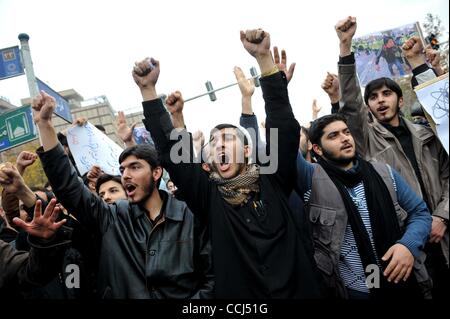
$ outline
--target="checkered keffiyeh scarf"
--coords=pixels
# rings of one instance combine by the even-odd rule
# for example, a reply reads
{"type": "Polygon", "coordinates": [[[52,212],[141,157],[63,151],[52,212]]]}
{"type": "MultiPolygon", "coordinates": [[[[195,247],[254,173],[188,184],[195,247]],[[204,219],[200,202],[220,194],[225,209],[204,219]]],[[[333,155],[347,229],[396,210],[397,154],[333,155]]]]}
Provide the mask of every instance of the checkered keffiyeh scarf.
{"type": "Polygon", "coordinates": [[[224,179],[216,172],[210,173],[210,179],[217,184],[220,192],[223,197],[230,205],[234,206],[238,206],[246,203],[249,197],[252,192],[258,193],[260,191],[258,182],[259,176],[259,166],[256,164],[252,164],[247,167],[245,172],[231,179],[224,179]]]}

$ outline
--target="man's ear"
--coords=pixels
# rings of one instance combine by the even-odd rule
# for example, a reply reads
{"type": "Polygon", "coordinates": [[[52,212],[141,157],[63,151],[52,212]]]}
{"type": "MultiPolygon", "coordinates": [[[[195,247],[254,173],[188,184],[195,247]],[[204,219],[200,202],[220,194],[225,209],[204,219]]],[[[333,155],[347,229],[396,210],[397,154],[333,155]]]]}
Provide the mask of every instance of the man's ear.
{"type": "Polygon", "coordinates": [[[398,100],[398,104],[400,109],[404,106],[404,102],[403,104],[404,100],[403,97],[400,97],[398,100]]]}
{"type": "Polygon", "coordinates": [[[317,144],[313,144],[312,146],[312,150],[319,156],[322,156],[323,154],[322,148],[317,144]]]}
{"type": "Polygon", "coordinates": [[[163,171],[161,166],[158,166],[154,168],[152,172],[152,176],[154,181],[156,181],[161,178],[163,171]]]}
{"type": "Polygon", "coordinates": [[[245,145],[244,148],[244,154],[245,162],[248,164],[250,161],[252,154],[252,149],[249,145],[245,145]]]}

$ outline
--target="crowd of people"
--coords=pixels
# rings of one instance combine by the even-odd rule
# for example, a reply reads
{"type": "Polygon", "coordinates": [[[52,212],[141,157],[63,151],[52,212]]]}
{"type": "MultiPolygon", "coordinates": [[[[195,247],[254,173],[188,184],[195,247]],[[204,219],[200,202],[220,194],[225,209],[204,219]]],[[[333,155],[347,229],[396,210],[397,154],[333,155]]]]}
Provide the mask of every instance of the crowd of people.
{"type": "MultiPolygon", "coordinates": [[[[82,177],[77,169],[64,132],[56,132],[52,123],[55,99],[43,91],[32,100],[33,117],[43,143],[36,153],[22,152],[14,164],[4,163],[0,168],[0,183],[3,188],[0,234],[0,296],[21,298],[220,299],[376,299],[444,299],[449,290],[449,249],[448,245],[449,187],[448,155],[429,125],[413,123],[402,114],[403,94],[399,85],[390,78],[379,78],[368,83],[363,94],[357,76],[352,41],[357,27],[356,18],[349,17],[338,22],[335,29],[339,41],[338,74],[327,74],[321,86],[330,98],[331,114],[319,117],[320,107],[313,103],[313,121],[302,127],[294,116],[287,87],[294,73],[295,63],[287,68],[286,51],[271,47],[270,34],[262,29],[241,31],[240,39],[244,48],[258,63],[266,116],[264,123],[265,141],[261,139],[258,122],[251,106],[256,85],[236,66],[234,70],[242,96],[242,111],[238,125],[220,123],[212,129],[207,140],[202,132],[189,132],[183,116],[184,101],[181,92],[175,91],[162,103],[156,88],[161,68],[158,60],[150,57],[134,64],[132,76],[141,93],[145,128],[150,134],[152,143],[137,144],[123,113],[119,112],[117,122],[118,134],[126,147],[118,160],[121,176],[105,175],[100,162],[82,177]],[[30,189],[21,175],[39,158],[49,182],[42,189],[30,189]]],[[[413,72],[412,87],[436,77],[445,71],[437,67],[439,55],[431,49],[424,48],[419,38],[411,37],[400,50],[413,72]]],[[[86,119],[79,119],[74,125],[84,125],[86,119]]]]}

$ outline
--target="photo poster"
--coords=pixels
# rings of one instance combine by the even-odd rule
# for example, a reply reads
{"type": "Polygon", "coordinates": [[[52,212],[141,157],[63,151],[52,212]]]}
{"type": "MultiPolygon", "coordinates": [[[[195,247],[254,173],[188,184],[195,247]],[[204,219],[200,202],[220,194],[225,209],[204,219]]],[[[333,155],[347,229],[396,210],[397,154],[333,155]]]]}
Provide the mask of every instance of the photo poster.
{"type": "Polygon", "coordinates": [[[133,135],[134,139],[137,144],[149,144],[154,146],[154,142],[151,136],[150,132],[149,132],[144,128],[146,127],[135,127],[133,131],[133,135]]]}
{"type": "Polygon", "coordinates": [[[430,123],[435,126],[434,130],[436,133],[447,153],[449,153],[449,85],[448,72],[446,74],[424,83],[416,87],[415,90],[417,97],[429,119],[430,116],[432,120],[430,123]]]}
{"type": "Polygon", "coordinates": [[[373,33],[353,39],[352,44],[352,49],[355,54],[356,69],[360,82],[360,86],[365,87],[371,81],[378,78],[385,77],[396,79],[411,74],[412,70],[410,65],[407,60],[403,57],[401,48],[405,41],[414,36],[418,36],[422,38],[419,24],[417,22],[392,29],[373,33]]]}
{"type": "Polygon", "coordinates": [[[85,126],[76,126],[69,129],[67,134],[67,138],[70,150],[81,175],[83,175],[91,169],[93,165],[98,165],[106,173],[112,175],[120,175],[118,159],[123,149],[106,135],[95,127],[95,126],[88,122],[85,126]]]}

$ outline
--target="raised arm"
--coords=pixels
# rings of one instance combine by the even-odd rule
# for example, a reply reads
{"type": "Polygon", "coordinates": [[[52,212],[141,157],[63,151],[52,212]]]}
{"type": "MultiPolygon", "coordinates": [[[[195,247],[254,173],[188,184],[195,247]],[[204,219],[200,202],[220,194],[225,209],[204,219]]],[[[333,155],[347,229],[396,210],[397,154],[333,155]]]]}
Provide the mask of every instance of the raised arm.
{"type": "Polygon", "coordinates": [[[296,180],[296,162],[300,132],[300,127],[293,114],[288,95],[286,74],[279,71],[272,58],[270,50],[270,34],[258,28],[258,30],[253,30],[241,31],[241,40],[245,48],[258,62],[261,72],[261,85],[265,102],[266,120],[266,131],[267,153],[270,154],[270,166],[265,167],[267,173],[276,175],[282,188],[286,195],[289,195],[293,188],[296,180]]]}
{"type": "Polygon", "coordinates": [[[433,69],[428,66],[426,54],[425,54],[422,42],[420,38],[416,36],[414,36],[409,39],[403,44],[402,49],[403,54],[410,64],[413,69],[413,76],[411,82],[413,88],[419,84],[426,82],[436,77],[437,75],[433,69]]]}
{"type": "Polygon", "coordinates": [[[33,220],[27,223],[15,217],[14,221],[18,227],[23,229],[29,233],[29,241],[32,248],[29,254],[24,252],[17,251],[3,241],[0,241],[0,286],[6,289],[7,286],[23,288],[38,285],[43,285],[54,277],[62,265],[64,248],[69,241],[64,241],[57,237],[56,232],[66,221],[55,222],[59,212],[59,208],[55,206],[56,201],[52,200],[45,210],[43,215],[41,211],[41,202],[37,201],[33,220]]]}
{"type": "Polygon", "coordinates": [[[357,28],[356,19],[352,16],[338,22],[335,27],[336,32],[340,42],[340,53],[338,69],[339,75],[339,82],[341,90],[341,99],[343,104],[340,111],[346,118],[348,122],[348,126],[355,140],[357,151],[363,158],[367,151],[369,128],[367,107],[365,106],[361,92],[361,88],[356,73],[355,60],[351,48],[352,40],[357,28]]]}
{"type": "Polygon", "coordinates": [[[340,108],[340,106],[339,102],[341,97],[340,96],[340,90],[339,79],[337,75],[327,72],[327,76],[325,77],[324,81],[321,86],[324,91],[326,92],[329,97],[331,105],[332,105],[331,114],[334,114],[338,112],[340,108]]]}
{"type": "Polygon", "coordinates": [[[56,104],[54,98],[42,91],[40,95],[34,99],[32,104],[34,121],[38,126],[42,138],[43,146],[38,152],[45,172],[56,196],[66,209],[85,225],[100,231],[102,233],[106,231],[108,225],[116,215],[112,210],[116,210],[114,205],[109,206],[105,203],[97,196],[91,193],[79,178],[75,169],[71,164],[69,158],[64,152],[62,147],[58,142],[57,136],[51,120],[53,111],[56,104]]]}
{"type": "Polygon", "coordinates": [[[158,61],[154,59],[146,59],[135,64],[132,75],[141,92],[143,100],[144,115],[145,119],[143,121],[146,128],[151,134],[162,161],[162,165],[167,171],[178,188],[177,194],[185,201],[193,213],[201,217],[205,217],[209,183],[207,174],[202,169],[200,163],[193,163],[192,137],[184,127],[183,111],[184,101],[180,92],[174,92],[167,98],[166,102],[167,108],[172,115],[172,118],[164,107],[162,101],[157,97],[156,86],[160,71],[160,65],[158,61]],[[178,129],[174,130],[173,118],[178,129]],[[175,139],[170,139],[173,131],[175,139]]]}
{"type": "Polygon", "coordinates": [[[137,144],[136,143],[133,136],[133,132],[134,128],[137,124],[138,123],[133,123],[130,128],[128,125],[124,112],[120,111],[119,111],[116,119],[117,133],[117,134],[127,148],[128,147],[132,146],[137,144]]]}
{"type": "Polygon", "coordinates": [[[252,139],[253,146],[253,151],[256,151],[256,154],[253,154],[253,158],[258,161],[257,155],[259,154],[260,147],[264,147],[263,152],[265,149],[265,145],[262,145],[262,141],[260,139],[260,134],[258,126],[257,118],[253,111],[252,104],[251,100],[255,90],[255,85],[253,79],[246,79],[246,78],[243,72],[239,67],[235,67],[234,72],[236,79],[238,83],[242,98],[242,109],[240,118],[239,122],[241,126],[248,130],[252,139]]]}

